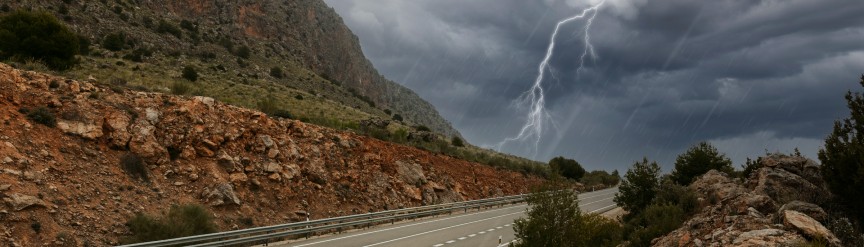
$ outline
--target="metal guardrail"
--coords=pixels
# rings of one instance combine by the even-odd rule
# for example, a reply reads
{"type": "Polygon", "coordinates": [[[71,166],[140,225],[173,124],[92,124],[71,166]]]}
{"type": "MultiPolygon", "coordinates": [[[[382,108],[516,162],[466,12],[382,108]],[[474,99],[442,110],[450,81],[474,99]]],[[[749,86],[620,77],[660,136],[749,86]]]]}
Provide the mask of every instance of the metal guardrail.
{"type": "Polygon", "coordinates": [[[258,243],[277,238],[292,236],[348,227],[365,226],[378,223],[394,222],[400,220],[449,213],[458,210],[467,210],[473,208],[504,205],[514,203],[523,202],[527,195],[509,196],[425,206],[345,216],[300,222],[252,228],[193,236],[126,245],[121,247],[138,247],[187,246],[201,247],[218,246],[224,246],[247,243],[258,243]]]}

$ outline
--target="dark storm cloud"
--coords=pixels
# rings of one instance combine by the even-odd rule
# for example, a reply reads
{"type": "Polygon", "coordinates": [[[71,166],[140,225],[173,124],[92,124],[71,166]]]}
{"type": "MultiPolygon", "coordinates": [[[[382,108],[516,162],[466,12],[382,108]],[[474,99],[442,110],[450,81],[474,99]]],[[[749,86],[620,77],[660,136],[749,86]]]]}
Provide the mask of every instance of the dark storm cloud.
{"type": "MultiPolygon", "coordinates": [[[[717,1],[667,0],[607,0],[589,32],[599,58],[586,60],[585,69],[577,76],[576,69],[584,51],[583,22],[573,22],[562,27],[551,63],[551,74],[542,82],[547,93],[547,106],[556,125],[547,127],[538,153],[523,145],[508,146],[505,151],[542,160],[561,155],[575,158],[591,169],[625,169],[631,162],[644,156],[661,161],[668,172],[676,154],[695,142],[709,139],[739,163],[747,156],[753,157],[765,151],[788,151],[797,146],[812,157],[834,121],[847,113],[842,96],[845,91],[856,88],[857,77],[864,69],[864,5],[858,0],[799,0],[777,1],[725,0],[717,1]]],[[[409,87],[436,106],[471,143],[492,145],[516,133],[523,123],[525,112],[516,99],[531,86],[557,20],[577,14],[596,0],[554,0],[534,1],[512,0],[419,0],[415,1],[385,0],[370,1],[324,0],[335,8],[360,39],[365,53],[381,72],[390,78],[409,87]]]]}

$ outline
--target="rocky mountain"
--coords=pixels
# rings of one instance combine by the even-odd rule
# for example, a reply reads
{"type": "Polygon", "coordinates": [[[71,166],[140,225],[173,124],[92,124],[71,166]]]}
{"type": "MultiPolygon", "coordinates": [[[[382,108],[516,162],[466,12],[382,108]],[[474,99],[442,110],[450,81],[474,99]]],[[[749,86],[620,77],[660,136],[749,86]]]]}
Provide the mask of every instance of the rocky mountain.
{"type": "Polygon", "coordinates": [[[95,81],[81,81],[16,69],[0,63],[0,202],[0,244],[8,246],[111,246],[130,233],[124,223],[137,213],[160,214],[174,204],[201,204],[207,207],[222,230],[234,229],[382,210],[521,193],[540,179],[521,174],[354,134],[316,126],[294,120],[269,117],[261,112],[232,106],[209,97],[172,95],[111,88],[95,81]]]}
{"type": "Polygon", "coordinates": [[[684,223],[682,227],[652,242],[652,246],[799,246],[809,240],[822,241],[829,246],[854,246],[854,243],[844,243],[827,226],[849,225],[848,221],[844,221],[842,217],[831,217],[822,206],[832,198],[820,174],[818,165],[813,161],[803,157],[774,154],[759,159],[760,168],[744,181],[730,178],[723,173],[713,170],[698,178],[690,187],[697,192],[703,210],[684,223]]]}
{"type": "Polygon", "coordinates": [[[168,92],[181,76],[180,70],[187,66],[198,68],[202,82],[193,86],[192,94],[208,96],[237,105],[253,107],[264,93],[279,99],[281,105],[300,117],[319,119],[323,121],[354,121],[378,117],[388,119],[397,113],[410,125],[423,125],[446,136],[459,135],[438,113],[433,106],[408,89],[383,77],[364,56],[357,38],[347,27],[333,9],[320,0],[264,1],[240,0],[193,0],[171,1],[109,0],[93,1],[67,0],[60,2],[52,0],[8,1],[5,10],[24,9],[47,10],[62,19],[92,44],[91,55],[83,58],[81,65],[65,75],[82,80],[92,76],[103,81],[120,81],[151,90],[168,92]],[[298,102],[305,96],[306,102],[298,102]]]}

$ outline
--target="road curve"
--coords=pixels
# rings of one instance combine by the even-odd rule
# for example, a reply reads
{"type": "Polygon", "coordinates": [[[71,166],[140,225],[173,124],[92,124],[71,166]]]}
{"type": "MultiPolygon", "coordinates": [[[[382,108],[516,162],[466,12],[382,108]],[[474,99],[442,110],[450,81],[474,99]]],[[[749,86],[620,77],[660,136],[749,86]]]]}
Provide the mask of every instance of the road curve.
{"type": "MultiPolygon", "coordinates": [[[[292,247],[337,247],[360,246],[366,247],[413,246],[429,246],[434,247],[457,246],[498,246],[499,241],[505,244],[515,239],[512,225],[515,220],[525,215],[526,203],[498,208],[493,208],[485,211],[434,217],[413,221],[406,221],[391,225],[381,225],[367,229],[309,239],[299,240],[269,244],[269,246],[292,247]]],[[[579,194],[579,204],[582,211],[587,213],[604,211],[616,207],[613,198],[618,188],[612,188],[604,190],[579,194]]]]}

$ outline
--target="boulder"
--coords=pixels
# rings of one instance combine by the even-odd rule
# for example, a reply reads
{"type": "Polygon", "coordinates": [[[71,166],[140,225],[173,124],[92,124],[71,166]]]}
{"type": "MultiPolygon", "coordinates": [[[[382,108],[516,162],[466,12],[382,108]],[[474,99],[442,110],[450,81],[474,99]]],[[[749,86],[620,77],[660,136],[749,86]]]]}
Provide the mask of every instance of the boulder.
{"type": "Polygon", "coordinates": [[[411,185],[418,186],[425,184],[427,181],[421,165],[412,162],[400,161],[395,161],[397,173],[404,182],[411,185]]]}
{"type": "Polygon", "coordinates": [[[102,126],[101,125],[77,122],[71,121],[59,120],[57,123],[57,128],[64,132],[64,133],[79,136],[91,140],[95,140],[103,136],[102,126]]]}
{"type": "Polygon", "coordinates": [[[30,207],[45,207],[49,206],[42,200],[36,197],[32,196],[14,193],[8,193],[4,199],[4,200],[12,209],[16,211],[20,211],[30,207]]]}
{"type": "Polygon", "coordinates": [[[119,112],[114,112],[109,114],[104,118],[103,127],[107,132],[106,135],[108,137],[110,145],[116,148],[120,148],[125,147],[131,138],[131,136],[128,130],[130,119],[127,115],[119,112]]]}
{"type": "Polygon", "coordinates": [[[758,169],[755,175],[751,176],[750,184],[755,193],[766,195],[772,198],[778,203],[783,204],[796,200],[810,202],[819,202],[824,201],[829,192],[823,187],[814,184],[800,176],[783,169],[768,167],[758,169]]]}
{"type": "Polygon", "coordinates": [[[825,223],[828,219],[828,215],[822,208],[817,205],[810,203],[799,201],[793,201],[783,205],[778,211],[778,215],[783,215],[784,212],[788,210],[793,210],[798,212],[803,213],[820,222],[825,223]]]}
{"type": "Polygon", "coordinates": [[[823,239],[833,246],[841,246],[841,242],[833,233],[820,223],[806,214],[792,210],[787,210],[782,213],[784,225],[790,228],[795,229],[801,233],[816,239],[823,239]]]}
{"type": "Polygon", "coordinates": [[[212,190],[205,190],[205,196],[207,201],[210,201],[210,205],[215,206],[235,204],[240,206],[241,202],[235,193],[232,185],[228,183],[221,183],[212,190]]]}
{"type": "Polygon", "coordinates": [[[689,187],[698,193],[703,198],[717,199],[719,201],[725,200],[739,195],[746,192],[746,189],[735,183],[724,173],[715,170],[711,170],[696,179],[689,187]]]}

